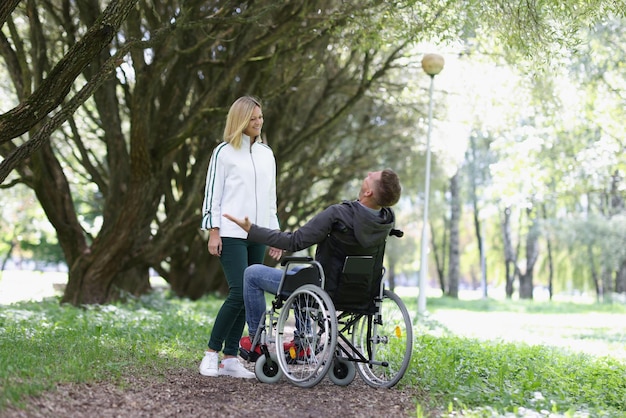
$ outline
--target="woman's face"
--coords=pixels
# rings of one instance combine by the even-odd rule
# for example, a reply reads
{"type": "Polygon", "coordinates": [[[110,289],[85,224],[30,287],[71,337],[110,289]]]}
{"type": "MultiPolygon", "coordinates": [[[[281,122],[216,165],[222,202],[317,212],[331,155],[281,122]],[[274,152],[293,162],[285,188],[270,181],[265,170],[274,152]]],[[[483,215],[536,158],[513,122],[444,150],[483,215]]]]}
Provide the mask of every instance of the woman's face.
{"type": "Polygon", "coordinates": [[[244,130],[243,133],[250,137],[250,138],[254,138],[260,135],[263,124],[263,115],[260,107],[256,106],[253,111],[251,118],[247,126],[244,130]]]}

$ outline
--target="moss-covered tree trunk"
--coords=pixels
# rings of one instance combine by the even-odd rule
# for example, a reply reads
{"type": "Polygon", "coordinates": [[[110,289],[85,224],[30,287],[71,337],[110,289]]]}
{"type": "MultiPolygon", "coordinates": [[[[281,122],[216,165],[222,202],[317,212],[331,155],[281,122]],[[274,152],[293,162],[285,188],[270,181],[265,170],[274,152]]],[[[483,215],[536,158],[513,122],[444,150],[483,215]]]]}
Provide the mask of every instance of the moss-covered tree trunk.
{"type": "Polygon", "coordinates": [[[450,178],[450,233],[449,254],[448,285],[446,291],[446,295],[458,299],[460,272],[460,235],[459,231],[460,225],[461,207],[459,185],[459,172],[450,178]]]}

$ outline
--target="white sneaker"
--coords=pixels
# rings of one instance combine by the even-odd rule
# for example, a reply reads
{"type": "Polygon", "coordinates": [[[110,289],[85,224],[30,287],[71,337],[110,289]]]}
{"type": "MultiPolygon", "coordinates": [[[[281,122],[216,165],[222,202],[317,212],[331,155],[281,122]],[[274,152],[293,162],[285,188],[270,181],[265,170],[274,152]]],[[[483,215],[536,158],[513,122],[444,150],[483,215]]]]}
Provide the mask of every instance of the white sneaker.
{"type": "Polygon", "coordinates": [[[256,377],[255,373],[249,371],[239,362],[237,358],[230,358],[222,361],[218,372],[220,376],[229,376],[239,378],[244,378],[248,379],[256,377]]]}
{"type": "Polygon", "coordinates": [[[199,371],[201,375],[205,376],[216,377],[218,376],[218,352],[212,352],[206,351],[201,363],[199,367],[199,371]]]}

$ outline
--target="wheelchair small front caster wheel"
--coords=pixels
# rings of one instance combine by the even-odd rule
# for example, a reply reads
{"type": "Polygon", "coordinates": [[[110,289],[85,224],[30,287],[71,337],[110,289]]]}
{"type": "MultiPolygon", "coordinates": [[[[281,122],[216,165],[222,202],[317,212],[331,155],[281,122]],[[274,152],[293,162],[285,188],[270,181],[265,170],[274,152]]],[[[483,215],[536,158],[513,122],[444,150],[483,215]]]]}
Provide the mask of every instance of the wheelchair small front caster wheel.
{"type": "Polygon", "coordinates": [[[266,355],[259,356],[255,364],[255,373],[258,380],[263,383],[276,383],[283,377],[283,373],[279,366],[277,356],[275,353],[270,353],[270,360],[267,359],[266,355]]]}
{"type": "Polygon", "coordinates": [[[356,375],[356,367],[354,363],[347,360],[341,357],[336,357],[333,362],[333,366],[329,369],[328,374],[329,379],[335,384],[341,386],[346,386],[350,384],[354,379],[356,375]]]}

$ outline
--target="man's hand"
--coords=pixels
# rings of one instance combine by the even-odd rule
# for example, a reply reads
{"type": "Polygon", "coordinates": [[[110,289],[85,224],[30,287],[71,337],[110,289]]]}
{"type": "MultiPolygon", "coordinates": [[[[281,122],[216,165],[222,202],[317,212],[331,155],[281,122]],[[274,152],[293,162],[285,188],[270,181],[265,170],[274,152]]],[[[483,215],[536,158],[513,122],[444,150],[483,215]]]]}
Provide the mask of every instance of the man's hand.
{"type": "MultiPolygon", "coordinates": [[[[247,232],[249,232],[251,228],[252,223],[250,222],[248,217],[245,217],[245,219],[236,218],[228,214],[223,214],[223,217],[235,223],[240,227],[247,232]]],[[[284,252],[283,250],[278,248],[270,247],[269,252],[270,257],[278,261],[282,256],[284,252]]]]}
{"type": "Polygon", "coordinates": [[[281,249],[276,248],[274,247],[270,247],[268,252],[271,258],[272,258],[279,261],[282,256],[284,251],[281,249]]]}
{"type": "Polygon", "coordinates": [[[223,218],[224,217],[233,222],[243,229],[247,232],[249,232],[251,228],[252,223],[250,222],[248,217],[247,217],[243,220],[239,218],[236,218],[228,214],[223,214],[223,218]]]}

